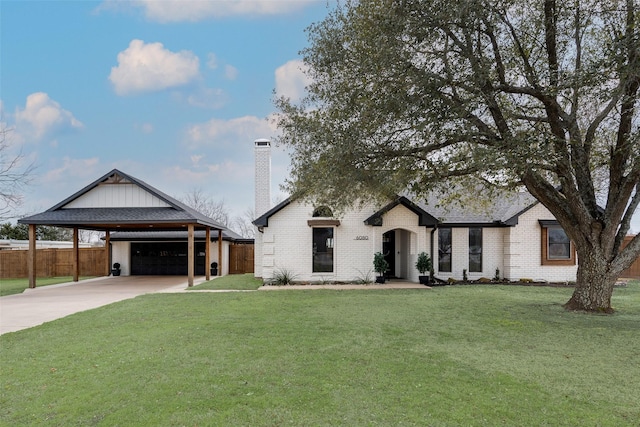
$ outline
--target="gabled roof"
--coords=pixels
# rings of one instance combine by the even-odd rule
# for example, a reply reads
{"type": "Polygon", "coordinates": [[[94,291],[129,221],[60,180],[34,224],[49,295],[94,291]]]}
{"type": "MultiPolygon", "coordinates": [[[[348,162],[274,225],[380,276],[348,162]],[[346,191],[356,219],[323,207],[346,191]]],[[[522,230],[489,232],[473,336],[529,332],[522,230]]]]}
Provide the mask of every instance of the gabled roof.
{"type": "Polygon", "coordinates": [[[23,218],[17,221],[24,224],[49,225],[68,227],[78,226],[82,228],[104,230],[108,229],[133,230],[144,228],[154,228],[168,230],[181,230],[188,225],[192,224],[198,227],[209,227],[215,229],[225,229],[224,226],[146,183],[116,169],[109,172],[85,187],[44,212],[23,218]],[[145,207],[68,207],[103,183],[125,182],[136,186],[163,202],[163,206],[145,207]]]}
{"type": "MultiPolygon", "coordinates": [[[[435,194],[431,195],[425,202],[414,202],[410,196],[399,196],[393,201],[377,211],[364,221],[366,225],[378,226],[382,225],[384,215],[396,206],[401,205],[409,209],[419,217],[419,225],[430,227],[462,227],[477,226],[504,227],[518,225],[518,217],[539,203],[533,196],[526,192],[506,194],[501,197],[495,197],[482,207],[463,207],[455,204],[441,205],[439,197],[435,194]]],[[[253,224],[259,227],[268,227],[268,221],[270,217],[286,207],[292,202],[292,198],[288,198],[255,220],[253,224]]]]}
{"type": "Polygon", "coordinates": [[[438,220],[427,212],[421,207],[414,203],[405,196],[398,197],[392,202],[386,205],[364,221],[365,225],[380,226],[383,224],[383,216],[392,209],[400,205],[405,207],[415,213],[419,217],[419,226],[430,226],[432,227],[438,224],[438,220]]]}

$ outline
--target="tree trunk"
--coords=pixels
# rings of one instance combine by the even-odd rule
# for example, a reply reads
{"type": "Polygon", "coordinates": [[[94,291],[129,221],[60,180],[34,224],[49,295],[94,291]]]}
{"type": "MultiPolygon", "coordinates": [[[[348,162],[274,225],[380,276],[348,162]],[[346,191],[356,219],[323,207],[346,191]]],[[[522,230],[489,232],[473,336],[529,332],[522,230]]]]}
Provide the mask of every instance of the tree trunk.
{"type": "Polygon", "coordinates": [[[577,273],[577,281],[575,290],[571,298],[564,306],[568,310],[601,313],[613,313],[613,309],[611,306],[611,298],[617,277],[609,273],[608,264],[604,256],[589,251],[582,255],[578,254],[579,262],[577,273]]]}

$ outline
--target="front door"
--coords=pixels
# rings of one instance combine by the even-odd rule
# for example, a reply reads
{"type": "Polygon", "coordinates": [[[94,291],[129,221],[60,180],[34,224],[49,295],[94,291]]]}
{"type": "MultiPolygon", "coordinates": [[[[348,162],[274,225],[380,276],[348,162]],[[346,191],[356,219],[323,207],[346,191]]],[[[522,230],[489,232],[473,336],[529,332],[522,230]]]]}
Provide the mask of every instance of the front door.
{"type": "Polygon", "coordinates": [[[389,266],[384,277],[391,278],[395,277],[395,229],[383,234],[382,242],[383,242],[382,252],[389,266]]]}

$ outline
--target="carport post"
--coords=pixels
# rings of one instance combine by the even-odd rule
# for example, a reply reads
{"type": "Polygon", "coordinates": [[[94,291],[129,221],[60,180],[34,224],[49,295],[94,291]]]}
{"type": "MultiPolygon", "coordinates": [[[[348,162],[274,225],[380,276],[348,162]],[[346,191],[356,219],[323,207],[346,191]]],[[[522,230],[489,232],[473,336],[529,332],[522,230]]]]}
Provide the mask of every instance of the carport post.
{"type": "Polygon", "coordinates": [[[79,236],[79,232],[78,227],[74,227],[73,230],[73,281],[75,282],[79,281],[79,242],[78,244],[79,236]]]}
{"type": "Polygon", "coordinates": [[[222,262],[222,248],[223,234],[222,229],[219,229],[218,232],[218,276],[221,276],[222,274],[223,263],[222,262]]]}
{"type": "Polygon", "coordinates": [[[110,274],[111,267],[110,260],[110,231],[106,229],[105,234],[105,276],[109,276],[110,274]]]}
{"type": "Polygon", "coordinates": [[[36,224],[29,224],[29,228],[28,232],[29,238],[28,264],[29,288],[36,288],[36,224]]]}
{"type": "Polygon", "coordinates": [[[205,277],[208,282],[211,278],[210,269],[210,262],[211,264],[210,255],[210,227],[206,226],[205,239],[205,277]]]}
{"type": "Polygon", "coordinates": [[[188,286],[192,287],[194,283],[194,225],[189,223],[188,228],[188,286]]]}

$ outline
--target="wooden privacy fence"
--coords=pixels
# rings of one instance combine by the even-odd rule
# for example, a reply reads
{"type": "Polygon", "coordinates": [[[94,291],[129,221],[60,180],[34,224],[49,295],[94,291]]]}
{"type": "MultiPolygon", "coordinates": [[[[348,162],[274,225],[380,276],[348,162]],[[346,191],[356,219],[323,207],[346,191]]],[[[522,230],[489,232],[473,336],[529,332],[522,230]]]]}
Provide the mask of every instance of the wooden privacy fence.
{"type": "MultiPolygon", "coordinates": [[[[640,258],[638,258],[632,265],[629,269],[625,270],[620,277],[627,278],[635,278],[640,279],[640,258]]],[[[626,236],[622,246],[624,247],[629,243],[630,243],[634,236],[626,236]]]]}
{"type": "Polygon", "coordinates": [[[230,246],[229,263],[229,274],[235,274],[254,273],[254,244],[236,244],[230,246]]]}
{"type": "MultiPolygon", "coordinates": [[[[36,256],[36,277],[44,277],[73,276],[73,249],[61,248],[49,248],[45,249],[37,249],[36,256]]],[[[0,253],[0,279],[7,278],[24,278],[28,277],[28,250],[2,250],[0,253]]],[[[79,274],[82,276],[103,276],[106,272],[106,266],[108,254],[106,248],[79,248],[79,274]]]]}

